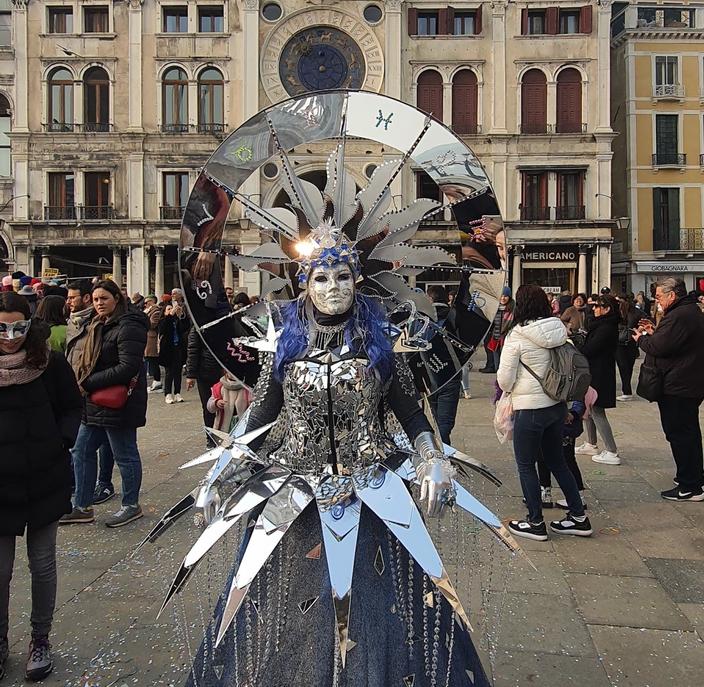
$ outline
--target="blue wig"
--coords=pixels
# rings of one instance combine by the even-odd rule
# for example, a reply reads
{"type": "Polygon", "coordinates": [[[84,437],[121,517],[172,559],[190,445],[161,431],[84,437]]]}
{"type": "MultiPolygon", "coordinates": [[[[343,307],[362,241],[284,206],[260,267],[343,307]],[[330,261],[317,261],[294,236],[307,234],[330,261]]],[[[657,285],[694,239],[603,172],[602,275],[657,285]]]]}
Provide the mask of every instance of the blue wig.
{"type": "MultiPolygon", "coordinates": [[[[391,378],[393,362],[392,346],[385,328],[389,323],[383,309],[375,299],[356,293],[353,306],[353,312],[349,319],[344,332],[344,340],[354,354],[362,354],[370,361],[367,370],[374,373],[384,382],[391,378]]],[[[285,365],[302,357],[308,349],[309,343],[308,323],[305,314],[305,299],[300,298],[282,306],[283,329],[278,342],[274,360],[275,377],[280,381],[284,379],[285,365]]]]}

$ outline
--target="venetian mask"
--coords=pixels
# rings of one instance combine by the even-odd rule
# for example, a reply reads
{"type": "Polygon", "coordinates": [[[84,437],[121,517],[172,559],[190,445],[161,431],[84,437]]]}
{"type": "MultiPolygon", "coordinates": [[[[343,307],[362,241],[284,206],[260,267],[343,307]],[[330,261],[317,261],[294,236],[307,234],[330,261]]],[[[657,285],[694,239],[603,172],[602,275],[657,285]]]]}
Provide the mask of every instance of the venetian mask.
{"type": "Polygon", "coordinates": [[[355,279],[350,267],[343,263],[327,267],[315,267],[311,271],[307,281],[308,294],[315,307],[325,315],[339,315],[348,311],[351,307],[353,302],[355,289],[355,279]]]}

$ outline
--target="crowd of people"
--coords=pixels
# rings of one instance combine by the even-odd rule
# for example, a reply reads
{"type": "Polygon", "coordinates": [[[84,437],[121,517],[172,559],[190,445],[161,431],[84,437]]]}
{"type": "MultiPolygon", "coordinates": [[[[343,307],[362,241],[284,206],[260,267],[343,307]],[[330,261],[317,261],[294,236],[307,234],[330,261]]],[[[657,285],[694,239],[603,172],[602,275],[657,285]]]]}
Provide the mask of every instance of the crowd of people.
{"type": "MultiPolygon", "coordinates": [[[[526,519],[509,521],[508,529],[518,536],[543,541],[549,537],[542,509],[559,505],[568,511],[566,518],[549,523],[552,533],[589,536],[593,531],[585,511],[584,486],[576,455],[589,455],[594,462],[620,466],[621,458],[606,411],[632,399],[632,371],[641,350],[645,355],[638,381],[637,393],[647,400],[657,402],[664,433],[675,461],[674,487],[660,491],[663,499],[684,502],[704,502],[704,463],[699,413],[704,393],[704,293],[688,292],[682,279],[667,278],[653,285],[651,302],[644,293],[613,296],[608,286],[592,296],[563,294],[551,299],[539,286],[523,285],[518,290],[509,328],[496,342],[498,314],[489,338],[499,389],[512,406],[514,456],[528,513],[526,519]],[[552,354],[565,345],[574,347],[588,362],[589,387],[582,399],[561,399],[551,392],[549,379],[560,359],[552,354]],[[565,498],[553,503],[551,488],[551,474],[557,481],[565,498]],[[617,396],[616,367],[621,378],[622,394],[617,396]],[[576,439],[585,431],[585,441],[576,447],[576,439]]],[[[491,371],[489,355],[484,371],[491,371]]]]}
{"type": "MultiPolygon", "coordinates": [[[[0,679],[8,657],[9,597],[17,537],[25,537],[32,581],[31,639],[26,667],[27,681],[43,680],[54,668],[49,640],[57,589],[56,536],[59,525],[94,523],[94,506],[114,498],[113,471],[116,463],[122,484],[122,506],[103,521],[110,528],[122,527],[144,516],[140,502],[142,466],[136,430],[146,424],[148,391],[163,392],[166,405],[182,402],[181,386],[185,371],[187,389],[197,384],[206,426],[228,431],[250,402],[249,394],[219,366],[189,323],[182,291],[177,288],[159,298],[154,295],[129,294],[112,280],[80,279],[63,285],[17,273],[3,277],[0,293],[0,539],[0,679]]],[[[251,303],[245,294],[229,295],[238,308],[251,303]]]]}

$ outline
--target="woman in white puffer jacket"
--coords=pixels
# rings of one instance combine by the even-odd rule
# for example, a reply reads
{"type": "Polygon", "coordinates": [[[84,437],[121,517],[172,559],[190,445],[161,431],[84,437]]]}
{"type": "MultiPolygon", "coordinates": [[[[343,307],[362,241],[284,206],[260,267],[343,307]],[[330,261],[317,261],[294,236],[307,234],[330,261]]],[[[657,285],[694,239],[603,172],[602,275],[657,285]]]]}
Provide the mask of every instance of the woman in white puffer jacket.
{"type": "Polygon", "coordinates": [[[521,485],[528,511],[527,520],[511,520],[508,527],[515,535],[542,541],[547,540],[547,531],[542,513],[540,484],[535,463],[541,455],[545,463],[555,477],[566,498],[569,510],[564,520],[551,522],[550,529],[556,533],[589,536],[592,532],[574,477],[566,465],[562,452],[562,432],[568,411],[565,403],[557,402],[546,394],[538,380],[544,378],[551,361],[550,350],[567,343],[567,330],[559,318],[553,316],[547,296],[539,286],[523,285],[517,291],[513,326],[506,338],[496,380],[503,391],[511,394],[514,411],[514,451],[521,485]],[[530,368],[538,378],[533,377],[526,367],[530,368]]]}

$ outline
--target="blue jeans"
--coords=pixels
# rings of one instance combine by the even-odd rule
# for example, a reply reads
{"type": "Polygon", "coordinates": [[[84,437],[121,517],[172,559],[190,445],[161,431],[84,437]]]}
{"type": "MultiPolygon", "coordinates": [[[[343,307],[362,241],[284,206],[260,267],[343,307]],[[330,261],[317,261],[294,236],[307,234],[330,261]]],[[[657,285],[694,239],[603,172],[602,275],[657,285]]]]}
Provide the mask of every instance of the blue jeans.
{"type": "Polygon", "coordinates": [[[565,496],[570,513],[576,516],[584,516],[584,508],[575,479],[564,459],[562,449],[562,433],[567,411],[565,403],[558,403],[550,407],[531,410],[517,410],[514,415],[514,451],[522,490],[528,509],[528,520],[535,525],[543,522],[540,486],[536,465],[541,453],[545,464],[554,476],[565,496]]]}
{"type": "Polygon", "coordinates": [[[115,463],[113,453],[109,441],[106,440],[100,447],[98,450],[98,461],[99,467],[97,484],[101,487],[109,487],[114,489],[112,481],[112,475],[115,463]]]}
{"type": "Polygon", "coordinates": [[[450,442],[450,436],[451,432],[454,427],[461,388],[461,375],[457,375],[443,386],[435,393],[430,398],[430,406],[438,426],[442,441],[448,445],[450,442]]]}
{"type": "Polygon", "coordinates": [[[123,505],[138,505],[142,478],[142,467],[136,439],[136,428],[106,428],[81,424],[74,448],[74,468],[76,487],[75,506],[86,509],[92,505],[98,471],[97,467],[96,452],[104,442],[108,442],[120,471],[122,481],[123,505]]]}

